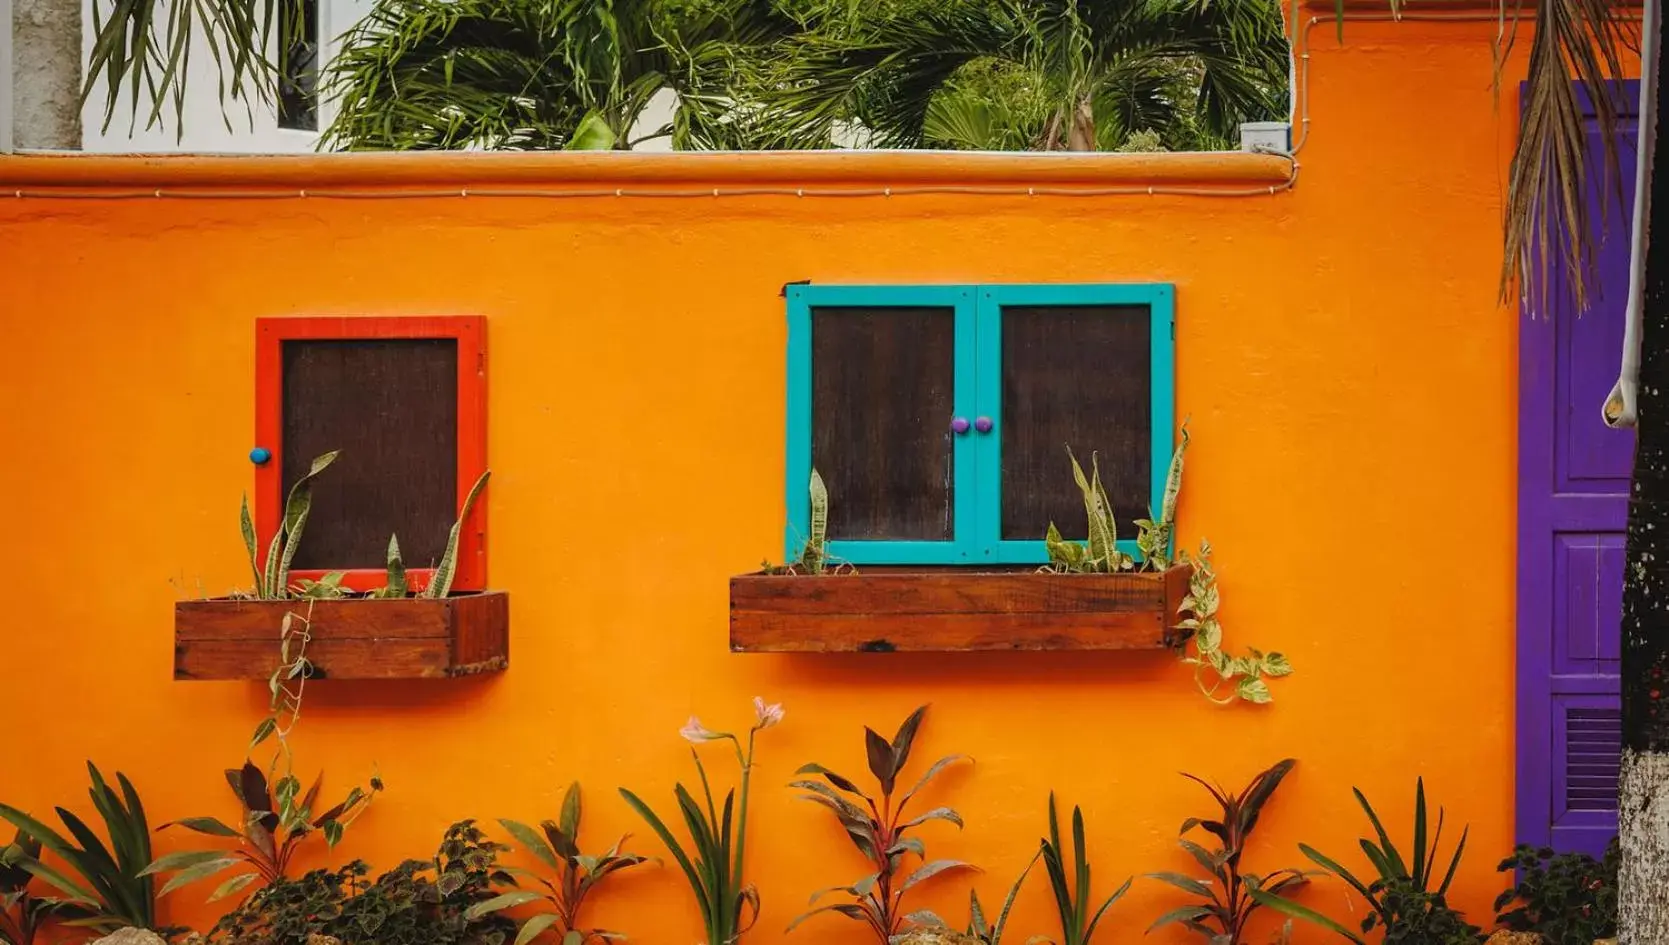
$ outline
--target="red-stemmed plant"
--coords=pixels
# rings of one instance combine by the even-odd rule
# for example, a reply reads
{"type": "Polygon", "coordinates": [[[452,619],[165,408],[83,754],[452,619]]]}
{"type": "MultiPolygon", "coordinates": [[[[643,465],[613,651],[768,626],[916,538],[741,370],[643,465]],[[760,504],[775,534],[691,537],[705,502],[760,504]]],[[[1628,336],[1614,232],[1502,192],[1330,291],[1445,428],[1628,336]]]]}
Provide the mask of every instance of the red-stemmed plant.
{"type": "Polygon", "coordinates": [[[826,894],[843,893],[852,901],[818,906],[795,920],[790,930],[809,917],[822,913],[838,914],[865,924],[882,945],[900,933],[909,920],[902,903],[907,892],[923,882],[948,872],[975,868],[958,860],[927,860],[923,842],[908,832],[931,821],[944,821],[962,827],[962,818],[949,807],[933,808],[911,816],[910,805],[916,794],[946,767],[969,758],[953,754],[937,760],[910,790],[895,798],[898,776],[905,766],[927,707],[921,706],[908,717],[890,742],[873,730],[865,728],[868,767],[880,786],[877,797],[865,792],[851,780],[817,763],[805,765],[795,774],[820,776],[792,782],[791,786],[804,792],[803,798],[829,808],[835,814],[851,841],[870,863],[873,871],[853,884],[823,890],[812,897],[813,905],[826,894]]]}

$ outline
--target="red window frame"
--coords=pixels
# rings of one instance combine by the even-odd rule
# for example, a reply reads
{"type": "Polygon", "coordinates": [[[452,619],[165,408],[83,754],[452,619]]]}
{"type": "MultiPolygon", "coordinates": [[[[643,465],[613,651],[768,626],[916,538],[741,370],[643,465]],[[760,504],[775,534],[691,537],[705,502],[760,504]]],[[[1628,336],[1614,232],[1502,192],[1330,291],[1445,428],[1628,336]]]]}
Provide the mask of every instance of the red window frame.
{"type": "MultiPolygon", "coordinates": [[[[279,525],[282,505],[282,345],[289,340],[455,339],[457,346],[457,507],[461,507],[471,486],[487,468],[486,413],[486,319],[480,316],[307,316],[256,319],[255,443],[270,450],[271,459],[255,468],[255,520],[259,550],[264,553],[279,525]]],[[[478,592],[486,588],[487,491],[483,491],[461,529],[453,589],[478,592]]],[[[385,569],[348,569],[342,585],[360,592],[384,585],[385,569]]],[[[413,590],[427,586],[434,569],[413,569],[407,573],[413,590]]],[[[319,579],[323,570],[293,570],[291,579],[319,579]]]]}

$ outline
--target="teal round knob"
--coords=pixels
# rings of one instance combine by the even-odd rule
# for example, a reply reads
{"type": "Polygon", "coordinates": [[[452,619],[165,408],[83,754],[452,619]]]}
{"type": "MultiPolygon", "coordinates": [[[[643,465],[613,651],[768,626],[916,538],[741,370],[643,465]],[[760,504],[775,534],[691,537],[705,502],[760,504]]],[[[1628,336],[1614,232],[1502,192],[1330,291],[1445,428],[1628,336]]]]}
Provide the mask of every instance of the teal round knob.
{"type": "Polygon", "coordinates": [[[272,457],[271,451],[264,447],[255,447],[250,451],[249,456],[251,462],[257,465],[264,465],[270,461],[272,457]]]}

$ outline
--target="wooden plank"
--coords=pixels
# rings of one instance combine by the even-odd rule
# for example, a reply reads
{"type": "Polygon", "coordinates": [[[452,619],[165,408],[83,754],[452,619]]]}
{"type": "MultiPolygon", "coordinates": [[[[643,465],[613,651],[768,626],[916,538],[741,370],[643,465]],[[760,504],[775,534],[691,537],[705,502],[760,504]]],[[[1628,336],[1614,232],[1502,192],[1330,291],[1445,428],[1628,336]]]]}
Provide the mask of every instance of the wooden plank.
{"type": "Polygon", "coordinates": [[[183,640],[229,640],[278,641],[283,617],[288,613],[309,619],[314,637],[327,633],[335,639],[371,638],[376,639],[448,639],[453,602],[410,598],[402,600],[305,600],[265,601],[224,599],[184,601],[176,603],[176,636],[183,640]]]}
{"type": "Polygon", "coordinates": [[[437,678],[501,670],[508,667],[508,595],[501,591],[443,599],[286,601],[199,600],[176,604],[176,679],[266,679],[279,664],[280,624],[286,612],[307,615],[312,604],[306,656],[318,672],[314,678],[437,678]]]}
{"type": "Polygon", "coordinates": [[[1176,605],[1186,593],[1191,568],[1179,566],[1162,573],[1130,573],[1111,575],[1064,575],[1033,571],[975,572],[952,569],[883,572],[815,577],[753,574],[732,578],[731,645],[737,652],[840,652],[1159,649],[1167,646],[1176,605]]]}
{"type": "Polygon", "coordinates": [[[1165,632],[1155,612],[1142,614],[1116,613],[1090,615],[1002,614],[821,615],[810,620],[800,615],[734,614],[730,641],[735,652],[916,652],[1050,650],[1153,650],[1162,648],[1165,632]]]}
{"type": "Polygon", "coordinates": [[[742,612],[820,614],[1055,613],[1089,613],[1136,610],[1158,611],[1163,605],[1166,591],[1162,574],[1074,575],[1033,572],[958,573],[951,571],[895,574],[854,574],[822,576],[743,576],[732,579],[732,610],[742,612]]]}
{"type": "Polygon", "coordinates": [[[454,672],[464,672],[466,667],[477,667],[466,671],[475,672],[507,668],[509,633],[509,599],[507,593],[496,592],[450,598],[454,614],[452,659],[454,672]]]}
{"type": "MultiPolygon", "coordinates": [[[[315,668],[313,679],[379,679],[444,678],[451,675],[450,644],[444,640],[381,640],[365,639],[337,640],[316,638],[307,645],[306,656],[315,668]]],[[[277,638],[267,642],[224,640],[180,641],[176,646],[175,679],[180,680],[266,680],[280,662],[277,638]]]]}

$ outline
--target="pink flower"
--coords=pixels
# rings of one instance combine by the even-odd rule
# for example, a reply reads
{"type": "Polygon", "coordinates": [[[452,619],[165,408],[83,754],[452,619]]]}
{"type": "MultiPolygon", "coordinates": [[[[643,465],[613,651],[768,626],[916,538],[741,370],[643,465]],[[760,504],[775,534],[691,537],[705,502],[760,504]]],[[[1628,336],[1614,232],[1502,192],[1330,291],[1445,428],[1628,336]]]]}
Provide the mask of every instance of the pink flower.
{"type": "Polygon", "coordinates": [[[679,732],[680,736],[690,742],[698,744],[730,737],[726,734],[708,730],[701,722],[698,717],[691,716],[686,724],[679,732]]]}
{"type": "Polygon", "coordinates": [[[762,698],[756,696],[753,701],[757,720],[756,728],[763,729],[779,724],[783,720],[785,713],[781,703],[767,705],[762,698]]]}

